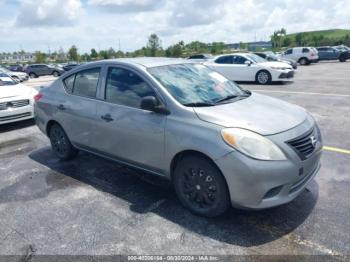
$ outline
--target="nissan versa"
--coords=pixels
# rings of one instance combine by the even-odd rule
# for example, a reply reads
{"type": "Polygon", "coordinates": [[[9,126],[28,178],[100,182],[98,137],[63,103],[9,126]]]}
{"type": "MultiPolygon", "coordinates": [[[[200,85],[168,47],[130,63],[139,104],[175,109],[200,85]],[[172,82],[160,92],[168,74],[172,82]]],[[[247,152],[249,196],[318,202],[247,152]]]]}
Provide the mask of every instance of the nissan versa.
{"type": "Polygon", "coordinates": [[[79,149],[170,179],[182,204],[195,213],[206,216],[217,216],[227,210],[230,206],[252,209],[261,209],[288,203],[300,194],[319,169],[322,145],[320,130],[312,116],[302,108],[277,99],[244,90],[218,73],[202,65],[189,60],[157,58],[136,58],[132,59],[107,60],[91,63],[75,68],[59,78],[48,87],[42,89],[35,97],[35,114],[37,125],[50,139],[53,151],[61,160],[69,160],[77,155],[79,149]]]}

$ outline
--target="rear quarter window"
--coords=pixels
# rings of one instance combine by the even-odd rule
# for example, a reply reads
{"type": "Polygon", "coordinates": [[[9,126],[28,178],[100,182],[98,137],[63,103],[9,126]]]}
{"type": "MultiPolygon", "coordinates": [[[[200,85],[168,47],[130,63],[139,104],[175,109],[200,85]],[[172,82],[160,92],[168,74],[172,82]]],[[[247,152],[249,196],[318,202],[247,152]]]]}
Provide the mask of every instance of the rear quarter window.
{"type": "Polygon", "coordinates": [[[63,80],[64,86],[65,89],[67,93],[71,94],[72,93],[75,79],[75,74],[72,75],[68,77],[63,80]]]}
{"type": "Polygon", "coordinates": [[[302,53],[308,53],[310,51],[309,48],[303,48],[302,51],[302,53]]]}

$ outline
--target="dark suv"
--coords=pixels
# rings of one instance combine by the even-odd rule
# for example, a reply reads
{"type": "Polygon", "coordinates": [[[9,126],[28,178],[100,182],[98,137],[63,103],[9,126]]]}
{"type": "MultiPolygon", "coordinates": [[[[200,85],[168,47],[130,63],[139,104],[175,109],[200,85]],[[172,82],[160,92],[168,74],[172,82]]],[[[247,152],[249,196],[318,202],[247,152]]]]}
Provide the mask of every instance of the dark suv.
{"type": "Polygon", "coordinates": [[[56,77],[60,76],[64,71],[62,68],[50,66],[43,64],[31,64],[33,65],[28,65],[26,69],[26,73],[32,78],[35,78],[41,76],[52,75],[56,77]]]}
{"type": "Polygon", "coordinates": [[[348,59],[350,59],[350,52],[344,49],[338,49],[331,47],[327,47],[317,47],[319,58],[319,60],[339,60],[340,62],[344,62],[348,59]]]}

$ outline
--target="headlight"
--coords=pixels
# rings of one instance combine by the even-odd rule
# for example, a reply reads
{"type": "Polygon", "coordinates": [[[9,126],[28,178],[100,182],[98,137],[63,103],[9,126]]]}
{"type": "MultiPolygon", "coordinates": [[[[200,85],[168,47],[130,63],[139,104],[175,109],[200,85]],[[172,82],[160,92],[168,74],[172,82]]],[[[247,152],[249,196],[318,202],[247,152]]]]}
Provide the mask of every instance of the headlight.
{"type": "Polygon", "coordinates": [[[279,147],[270,140],[256,133],[244,129],[236,128],[226,128],[221,131],[222,138],[226,143],[236,149],[242,153],[247,155],[253,158],[261,160],[286,160],[286,157],[279,147]]]}

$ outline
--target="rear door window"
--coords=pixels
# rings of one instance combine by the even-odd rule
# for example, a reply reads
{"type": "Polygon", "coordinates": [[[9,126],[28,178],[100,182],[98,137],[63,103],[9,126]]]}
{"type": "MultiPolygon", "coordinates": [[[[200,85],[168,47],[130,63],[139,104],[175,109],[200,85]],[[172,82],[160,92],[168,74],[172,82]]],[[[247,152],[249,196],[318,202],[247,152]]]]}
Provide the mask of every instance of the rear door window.
{"type": "Polygon", "coordinates": [[[97,86],[99,78],[100,70],[100,68],[93,68],[95,69],[90,69],[78,72],[75,77],[74,85],[73,90],[73,94],[77,95],[91,98],[95,98],[96,96],[97,86]]]}
{"type": "Polygon", "coordinates": [[[232,64],[232,56],[224,56],[217,58],[215,61],[215,63],[222,64],[232,64]]]}
{"type": "Polygon", "coordinates": [[[97,89],[100,73],[100,68],[92,68],[94,69],[89,69],[80,71],[75,74],[69,76],[63,80],[64,86],[67,93],[90,98],[96,98],[96,95],[97,89]]]}

